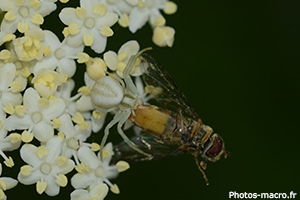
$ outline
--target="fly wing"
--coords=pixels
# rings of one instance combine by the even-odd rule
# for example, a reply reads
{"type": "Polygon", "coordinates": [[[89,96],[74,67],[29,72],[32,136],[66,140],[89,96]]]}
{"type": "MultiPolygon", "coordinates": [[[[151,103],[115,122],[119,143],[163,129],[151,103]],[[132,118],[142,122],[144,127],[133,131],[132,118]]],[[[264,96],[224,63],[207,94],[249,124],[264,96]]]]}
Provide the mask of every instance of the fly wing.
{"type": "Polygon", "coordinates": [[[177,111],[179,107],[183,115],[198,121],[199,117],[191,106],[187,99],[177,86],[166,70],[153,58],[147,54],[142,54],[140,57],[141,61],[141,65],[142,65],[145,71],[142,75],[143,80],[146,85],[146,92],[150,93],[156,100],[162,108],[173,112],[174,113],[178,112],[177,111]]]}
{"type": "Polygon", "coordinates": [[[157,136],[147,133],[143,132],[140,136],[138,136],[131,138],[131,141],[141,150],[152,155],[152,157],[148,157],[144,155],[139,153],[127,145],[127,143],[123,141],[121,143],[114,147],[115,156],[112,158],[112,162],[115,163],[120,160],[124,160],[131,163],[133,162],[146,161],[161,159],[167,157],[175,156],[180,154],[187,153],[184,151],[179,149],[180,145],[182,144],[178,141],[164,141],[160,140],[157,136]]]}

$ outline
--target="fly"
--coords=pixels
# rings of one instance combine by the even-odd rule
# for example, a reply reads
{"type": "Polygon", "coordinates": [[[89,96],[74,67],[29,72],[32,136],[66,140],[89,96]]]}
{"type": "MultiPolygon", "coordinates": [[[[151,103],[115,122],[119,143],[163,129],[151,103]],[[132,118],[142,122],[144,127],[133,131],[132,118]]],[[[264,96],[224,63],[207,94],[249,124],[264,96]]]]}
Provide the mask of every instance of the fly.
{"type": "Polygon", "coordinates": [[[131,162],[159,159],[170,156],[174,156],[185,153],[190,153],[194,155],[195,161],[205,180],[208,186],[208,180],[203,170],[205,170],[207,165],[207,161],[215,162],[220,159],[223,153],[225,158],[231,154],[225,150],[225,144],[221,136],[213,132],[212,128],[204,124],[193,109],[184,95],[179,89],[165,69],[154,59],[150,55],[143,53],[138,57],[141,61],[140,65],[142,65],[145,71],[141,76],[146,86],[145,89],[157,102],[159,107],[152,105],[139,105],[133,110],[134,112],[129,116],[129,120],[145,131],[140,135],[133,138],[131,140],[135,147],[151,155],[150,157],[139,153],[131,148],[124,142],[121,143],[115,147],[116,154],[113,159],[117,160],[122,159],[131,162]],[[199,165],[198,158],[199,154],[203,159],[199,165]]]}

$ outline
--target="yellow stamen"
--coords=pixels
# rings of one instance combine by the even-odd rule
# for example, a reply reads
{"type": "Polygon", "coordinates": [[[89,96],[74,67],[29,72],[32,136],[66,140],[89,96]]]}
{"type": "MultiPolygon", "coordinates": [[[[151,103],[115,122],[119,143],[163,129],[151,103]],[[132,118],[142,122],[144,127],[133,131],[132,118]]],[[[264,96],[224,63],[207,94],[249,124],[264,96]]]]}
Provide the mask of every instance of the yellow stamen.
{"type": "Polygon", "coordinates": [[[56,162],[57,162],[59,167],[60,167],[68,163],[68,158],[64,156],[60,156],[56,158],[55,161],[56,162]]]}
{"type": "Polygon", "coordinates": [[[25,0],[16,0],[15,3],[18,7],[19,5],[25,2],[25,0]]]}
{"type": "Polygon", "coordinates": [[[7,185],[4,180],[0,180],[0,189],[5,190],[3,191],[7,190],[7,185]]]}
{"type": "Polygon", "coordinates": [[[104,25],[103,27],[102,25],[102,29],[100,33],[105,36],[109,37],[113,35],[114,34],[113,30],[109,27],[104,25]]]}
{"type": "Polygon", "coordinates": [[[62,32],[64,36],[65,37],[66,37],[70,34],[69,29],[68,27],[65,27],[62,32]]]}
{"type": "Polygon", "coordinates": [[[83,37],[84,44],[87,46],[91,46],[93,44],[94,40],[93,36],[89,34],[87,34],[85,33],[83,37]]]}
{"type": "Polygon", "coordinates": [[[95,119],[100,120],[103,116],[103,114],[97,111],[93,111],[93,115],[95,119]]]}
{"type": "Polygon", "coordinates": [[[67,177],[65,175],[61,174],[59,174],[57,180],[56,178],[56,182],[59,186],[64,187],[67,185],[68,181],[67,177]]]}
{"type": "Polygon", "coordinates": [[[8,137],[11,141],[11,143],[15,143],[20,141],[21,139],[21,135],[17,133],[11,133],[8,137]]]}
{"type": "Polygon", "coordinates": [[[103,150],[102,152],[102,156],[105,158],[109,157],[110,153],[110,151],[108,150],[103,150]]]}
{"type": "Polygon", "coordinates": [[[48,108],[50,103],[48,99],[44,98],[40,98],[38,101],[38,106],[45,108],[48,108]]]}
{"type": "Polygon", "coordinates": [[[59,128],[61,126],[61,122],[56,118],[55,118],[51,121],[53,122],[52,127],[55,129],[59,128]]]}
{"type": "Polygon", "coordinates": [[[21,138],[23,142],[28,143],[32,141],[34,136],[32,132],[30,134],[28,131],[24,130],[21,135],[21,138]]]}
{"type": "Polygon", "coordinates": [[[106,12],[107,9],[105,5],[101,3],[99,4],[94,7],[93,12],[95,15],[100,14],[98,15],[103,16],[106,12]]]}
{"type": "Polygon", "coordinates": [[[12,158],[10,157],[9,156],[9,160],[5,160],[4,163],[7,167],[11,167],[10,168],[14,166],[14,162],[12,158]]]}
{"type": "Polygon", "coordinates": [[[85,9],[81,7],[77,7],[75,10],[75,13],[78,18],[83,19],[84,17],[87,13],[86,9],[85,9]]]}
{"type": "Polygon", "coordinates": [[[20,117],[24,116],[24,110],[25,112],[27,108],[23,105],[17,105],[15,108],[15,113],[20,116],[22,116],[20,117]]]}
{"type": "Polygon", "coordinates": [[[118,172],[122,172],[125,171],[130,168],[129,163],[128,163],[124,161],[118,161],[116,164],[117,169],[118,167],[118,172]]]}
{"type": "Polygon", "coordinates": [[[165,18],[161,15],[159,15],[157,19],[154,20],[154,23],[158,26],[163,26],[166,22],[165,18]]]}
{"type": "Polygon", "coordinates": [[[38,148],[37,146],[36,152],[38,157],[41,159],[46,156],[48,155],[48,149],[44,146],[39,146],[38,148]]]}
{"type": "Polygon", "coordinates": [[[115,183],[114,186],[109,189],[114,193],[117,194],[121,193],[120,192],[120,191],[117,185],[115,183]]]}
{"type": "Polygon", "coordinates": [[[40,194],[41,194],[45,191],[47,187],[47,183],[45,182],[41,183],[39,180],[36,185],[36,191],[40,194]]]}
{"type": "Polygon", "coordinates": [[[6,107],[3,107],[3,110],[7,113],[11,115],[14,114],[15,111],[13,105],[9,102],[8,102],[6,107]]]}
{"type": "Polygon", "coordinates": [[[128,27],[130,22],[129,16],[125,13],[123,13],[122,17],[120,17],[118,21],[119,25],[123,27],[124,28],[128,27]]]}
{"type": "Polygon", "coordinates": [[[75,23],[73,23],[69,25],[69,29],[67,30],[69,30],[69,34],[74,35],[78,34],[80,31],[80,29],[79,29],[77,24],[75,23]]]}
{"type": "Polygon", "coordinates": [[[29,165],[23,165],[20,169],[20,174],[24,176],[27,176],[31,174],[31,169],[33,168],[29,165]]]}
{"type": "Polygon", "coordinates": [[[124,60],[128,55],[128,53],[124,51],[122,51],[117,57],[120,62],[124,60]]]}
{"type": "Polygon", "coordinates": [[[44,56],[47,56],[53,53],[52,52],[50,49],[50,46],[50,45],[43,48],[43,52],[44,56]]]}
{"type": "Polygon", "coordinates": [[[16,19],[16,15],[13,13],[16,11],[13,10],[11,10],[7,12],[4,16],[5,20],[12,21],[16,19]]]}
{"type": "Polygon", "coordinates": [[[78,93],[83,93],[85,95],[89,95],[91,93],[90,86],[90,85],[86,86],[83,86],[78,89],[78,93]]]}
{"type": "Polygon", "coordinates": [[[0,190],[0,199],[4,199],[6,195],[5,194],[1,188],[0,190]]]}
{"type": "Polygon", "coordinates": [[[93,151],[97,151],[100,150],[100,145],[94,142],[91,144],[92,146],[91,150],[93,151]]]}
{"type": "Polygon", "coordinates": [[[15,81],[11,82],[9,86],[11,87],[11,91],[14,93],[19,92],[22,90],[22,84],[18,81],[15,81]]]}
{"type": "Polygon", "coordinates": [[[39,8],[41,4],[42,3],[38,0],[31,0],[33,1],[29,2],[29,6],[30,4],[35,10],[39,8]]]}
{"type": "Polygon", "coordinates": [[[174,2],[170,1],[166,2],[165,5],[164,12],[167,14],[174,14],[177,10],[177,6],[174,2]]]}
{"type": "Polygon", "coordinates": [[[121,72],[123,72],[126,66],[127,65],[123,62],[119,62],[117,65],[117,70],[121,72]]]}
{"type": "Polygon", "coordinates": [[[37,13],[36,14],[35,13],[31,19],[31,22],[35,24],[39,25],[43,24],[44,20],[45,19],[41,16],[43,15],[41,15],[37,13]]]}
{"type": "Polygon", "coordinates": [[[31,72],[29,68],[28,67],[24,67],[20,70],[22,71],[20,72],[23,77],[26,78],[30,76],[31,72]]]}
{"type": "Polygon", "coordinates": [[[3,49],[0,53],[0,59],[3,60],[8,60],[11,56],[11,54],[9,50],[4,49],[4,51],[3,49]]]}
{"type": "Polygon", "coordinates": [[[4,35],[2,39],[3,43],[4,42],[12,41],[16,39],[16,37],[13,33],[9,33],[5,35],[4,35]]]}
{"type": "Polygon", "coordinates": [[[145,8],[145,4],[141,1],[143,0],[138,0],[137,6],[142,9],[145,8]]]}
{"type": "Polygon", "coordinates": [[[79,57],[77,61],[79,63],[83,63],[87,62],[90,58],[90,56],[86,53],[82,52],[78,52],[77,55],[79,57]]]}
{"type": "Polygon", "coordinates": [[[24,33],[28,30],[29,26],[27,22],[19,22],[17,26],[17,28],[20,33],[24,33]]]}

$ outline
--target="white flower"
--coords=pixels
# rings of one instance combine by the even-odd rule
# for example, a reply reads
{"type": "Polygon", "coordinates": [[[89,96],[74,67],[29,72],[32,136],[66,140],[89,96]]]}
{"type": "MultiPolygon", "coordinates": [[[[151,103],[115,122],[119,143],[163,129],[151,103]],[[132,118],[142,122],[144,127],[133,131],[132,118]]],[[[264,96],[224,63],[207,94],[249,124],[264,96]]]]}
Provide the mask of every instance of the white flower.
{"type": "MultiPolygon", "coordinates": [[[[10,131],[12,130],[19,129],[23,130],[27,128],[30,135],[32,131],[37,140],[42,142],[46,142],[53,137],[54,133],[51,120],[58,117],[65,109],[65,104],[63,100],[59,98],[52,99],[50,100],[40,97],[37,91],[32,88],[28,88],[25,92],[23,98],[23,106],[18,107],[16,114],[12,115],[6,119],[3,123],[4,128],[10,131]]],[[[26,137],[26,131],[22,133],[22,137],[26,137]]],[[[23,142],[25,140],[22,138],[23,142]]]]}
{"type": "Polygon", "coordinates": [[[71,47],[67,45],[65,40],[61,43],[58,38],[53,32],[49,31],[43,31],[45,35],[45,39],[42,41],[43,46],[50,46],[50,48],[51,54],[38,61],[35,66],[33,72],[35,73],[41,69],[41,68],[45,68],[51,70],[58,68],[61,74],[62,73],[67,74],[68,78],[71,78],[74,74],[76,70],[76,64],[74,59],[77,55],[78,52],[82,52],[84,47],[85,46],[81,45],[77,47],[71,47]]]}
{"type": "Polygon", "coordinates": [[[167,46],[172,47],[174,40],[175,30],[171,27],[164,26],[162,27],[156,27],[153,31],[153,35],[152,39],[155,44],[161,47],[163,47],[167,46]]]}
{"type": "Polygon", "coordinates": [[[98,200],[103,200],[106,196],[108,192],[108,187],[106,184],[102,183],[99,184],[95,186],[91,189],[89,191],[87,190],[82,189],[78,189],[74,191],[70,194],[71,198],[71,200],[91,200],[89,199],[98,200]]]}
{"type": "MultiPolygon", "coordinates": [[[[10,189],[16,186],[18,182],[18,181],[14,179],[9,177],[0,177],[0,195],[0,199],[2,199],[6,200],[7,197],[6,196],[4,193],[5,190],[10,189]]],[[[1,176],[2,172],[2,166],[0,162],[0,176],[1,176]]]]}
{"type": "Polygon", "coordinates": [[[81,130],[79,125],[74,126],[70,117],[68,114],[64,114],[58,118],[61,123],[61,125],[58,130],[64,133],[64,140],[62,144],[62,155],[68,157],[66,158],[71,158],[73,155],[76,160],[77,150],[81,147],[79,146],[84,145],[85,140],[91,135],[91,122],[86,122],[90,125],[86,128],[87,129],[81,130]]]}
{"type": "Polygon", "coordinates": [[[99,4],[97,0],[81,0],[80,3],[81,7],[73,8],[64,8],[59,15],[60,18],[64,24],[68,25],[68,27],[64,32],[67,37],[67,44],[71,46],[80,46],[83,42],[86,46],[90,46],[95,52],[99,53],[103,52],[106,46],[107,38],[113,35],[113,31],[110,27],[118,21],[118,15],[112,12],[106,10],[106,6],[103,4],[99,4]]]}
{"type": "Polygon", "coordinates": [[[79,112],[83,115],[85,119],[90,119],[91,117],[91,113],[88,111],[84,112],[77,110],[75,101],[82,95],[79,93],[71,97],[71,94],[75,86],[75,83],[73,79],[68,79],[67,82],[64,83],[57,88],[57,90],[54,95],[55,97],[62,98],[64,101],[66,105],[66,107],[63,113],[68,114],[72,116],[75,116],[77,112],[79,112]]]}
{"type": "Polygon", "coordinates": [[[8,131],[4,129],[1,125],[5,119],[6,115],[3,110],[1,105],[0,108],[0,154],[3,158],[5,160],[4,163],[9,167],[13,167],[14,165],[13,159],[11,157],[7,157],[4,152],[5,151],[11,151],[16,149],[20,147],[21,141],[21,137],[20,135],[16,133],[11,133],[8,137],[7,135],[8,131]]]}
{"type": "Polygon", "coordinates": [[[89,187],[92,188],[99,184],[104,182],[110,186],[111,190],[115,193],[119,193],[119,190],[116,184],[113,185],[109,180],[118,176],[119,172],[127,170],[129,167],[128,163],[121,161],[115,165],[109,165],[111,158],[113,154],[113,147],[111,143],[109,143],[103,148],[104,157],[102,162],[98,152],[98,158],[89,148],[85,146],[81,147],[78,151],[78,155],[79,159],[83,162],[85,166],[89,167],[81,173],[76,174],[72,177],[71,182],[72,186],[77,189],[81,188],[85,188],[89,187]]]}
{"type": "Polygon", "coordinates": [[[30,61],[36,59],[36,60],[40,60],[43,58],[44,48],[42,45],[41,41],[43,41],[45,37],[44,33],[41,29],[37,28],[34,28],[30,29],[25,32],[25,36],[18,38],[17,39],[13,41],[13,49],[15,52],[19,60],[26,61],[30,61]]]}
{"type": "MultiPolygon", "coordinates": [[[[15,106],[18,105],[22,103],[22,96],[20,92],[22,88],[22,84],[20,82],[16,81],[15,82],[16,67],[13,63],[9,63],[7,64],[6,64],[0,68],[0,94],[1,92],[0,99],[0,104],[8,108],[10,107],[9,105],[15,106]]],[[[10,114],[13,114],[11,113],[7,112],[10,114]]]]}
{"type": "Polygon", "coordinates": [[[154,27],[161,26],[165,25],[166,21],[164,17],[163,17],[159,11],[163,9],[166,14],[172,14],[176,12],[177,10],[177,5],[174,3],[170,1],[166,0],[128,0],[126,1],[132,4],[137,6],[132,9],[132,10],[129,16],[130,21],[129,28],[132,33],[134,33],[143,26],[144,26],[147,21],[149,20],[150,24],[154,27]]]}
{"type": "Polygon", "coordinates": [[[32,83],[34,83],[34,87],[40,95],[40,96],[44,98],[48,98],[55,93],[59,85],[60,86],[64,82],[66,77],[62,74],[60,74],[55,71],[42,68],[34,74],[36,76],[32,79],[32,83]]]}
{"type": "MultiPolygon", "coordinates": [[[[119,50],[117,55],[114,51],[109,51],[104,54],[104,60],[109,68],[110,69],[114,71],[122,78],[123,78],[123,71],[126,66],[127,63],[131,56],[137,54],[139,51],[140,47],[137,41],[133,40],[130,40],[122,45],[119,50]]],[[[142,74],[144,72],[142,66],[138,65],[136,65],[140,63],[136,63],[131,72],[130,75],[134,76],[138,76],[142,74]]]]}
{"type": "Polygon", "coordinates": [[[44,17],[51,13],[52,11],[56,9],[56,5],[53,3],[45,1],[31,0],[0,0],[0,10],[7,11],[2,22],[1,27],[1,31],[4,31],[8,33],[13,33],[18,29],[19,32],[23,33],[29,29],[34,28],[38,28],[44,21],[44,17]]]}
{"type": "Polygon", "coordinates": [[[128,15],[131,11],[133,7],[124,0],[98,0],[99,2],[105,4],[107,8],[109,11],[117,13],[119,17],[119,19],[118,21],[121,26],[124,27],[124,28],[129,26],[129,17],[128,15]]]}
{"type": "Polygon", "coordinates": [[[50,196],[54,196],[58,194],[60,190],[60,187],[64,187],[68,184],[68,180],[65,174],[69,173],[73,169],[75,165],[72,160],[68,159],[64,156],[60,156],[61,150],[61,142],[62,138],[58,137],[55,137],[47,142],[46,146],[41,146],[37,147],[31,144],[24,144],[20,151],[21,158],[30,165],[23,165],[18,175],[18,179],[22,184],[29,185],[36,183],[36,189],[39,194],[41,194],[44,192],[50,196]]]}

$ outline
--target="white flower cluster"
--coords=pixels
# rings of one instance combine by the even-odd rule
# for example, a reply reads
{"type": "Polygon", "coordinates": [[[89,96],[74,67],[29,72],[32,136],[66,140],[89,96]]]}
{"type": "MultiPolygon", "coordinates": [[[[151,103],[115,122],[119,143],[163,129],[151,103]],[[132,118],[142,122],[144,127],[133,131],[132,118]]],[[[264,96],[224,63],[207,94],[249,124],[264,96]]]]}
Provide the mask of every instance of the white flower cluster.
{"type": "Polygon", "coordinates": [[[14,161],[9,152],[19,149],[21,157],[25,164],[20,169],[17,180],[9,177],[0,177],[0,199],[7,199],[4,191],[16,186],[18,182],[27,185],[36,184],[36,191],[40,194],[45,193],[50,196],[58,195],[61,187],[65,187],[69,182],[66,174],[75,169],[77,173],[70,180],[72,185],[75,189],[70,195],[70,199],[104,199],[108,192],[108,188],[115,193],[119,193],[118,185],[110,183],[110,180],[129,168],[129,164],[123,161],[119,161],[114,165],[110,165],[110,161],[114,153],[112,144],[108,143],[104,146],[109,129],[113,125],[118,123],[118,131],[124,139],[128,139],[122,131],[122,127],[134,107],[119,106],[121,101],[130,104],[133,96],[133,100],[148,101],[139,76],[143,73],[143,69],[136,58],[132,60],[131,56],[137,54],[141,48],[136,40],[129,41],[122,45],[118,52],[110,51],[105,52],[107,37],[111,37],[114,33],[111,28],[117,21],[121,27],[128,27],[133,34],[148,21],[153,29],[153,42],[159,46],[172,46],[175,32],[173,28],[165,26],[166,21],[161,12],[172,14],[176,12],[177,8],[176,4],[167,0],[80,0],[80,7],[75,8],[69,7],[64,7],[56,18],[67,26],[62,31],[65,37],[62,43],[51,30],[40,29],[45,17],[57,9],[56,3],[67,3],[67,0],[5,0],[0,0],[0,11],[4,13],[0,28],[0,45],[4,46],[0,52],[0,158],[4,158],[0,165],[0,176],[2,172],[2,162],[9,168],[14,168],[14,161]],[[105,137],[101,145],[85,142],[91,134],[101,131],[107,113],[111,113],[116,116],[105,128],[105,137]],[[85,63],[86,69],[84,76],[85,86],[80,87],[76,94],[72,97],[71,93],[75,86],[75,82],[72,78],[76,72],[76,61],[80,63],[85,63]],[[106,99],[97,93],[103,85],[108,86],[120,96],[113,99],[106,99]],[[103,59],[98,57],[93,58],[83,51],[85,46],[89,46],[97,53],[104,53],[103,59]],[[135,84],[131,81],[129,74],[137,77],[135,84]],[[130,70],[126,69],[126,65],[131,65],[130,70]],[[97,157],[94,151],[99,151],[97,157]]]}

